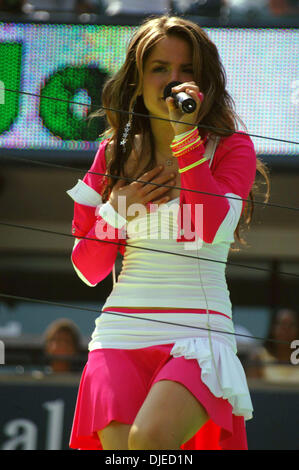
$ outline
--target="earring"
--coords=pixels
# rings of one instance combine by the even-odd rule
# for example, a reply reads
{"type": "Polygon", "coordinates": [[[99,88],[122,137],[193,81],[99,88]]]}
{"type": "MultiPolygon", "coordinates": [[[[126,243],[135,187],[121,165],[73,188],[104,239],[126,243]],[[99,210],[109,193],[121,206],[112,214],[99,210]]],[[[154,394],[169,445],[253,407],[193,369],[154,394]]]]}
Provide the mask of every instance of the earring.
{"type": "MultiPolygon", "coordinates": [[[[126,125],[125,126],[124,130],[120,144],[123,148],[123,153],[127,152],[126,151],[126,144],[131,127],[132,126],[133,114],[129,114],[129,119],[126,125]]],[[[134,112],[135,104],[137,102],[135,102],[132,108],[132,113],[134,112]]]]}

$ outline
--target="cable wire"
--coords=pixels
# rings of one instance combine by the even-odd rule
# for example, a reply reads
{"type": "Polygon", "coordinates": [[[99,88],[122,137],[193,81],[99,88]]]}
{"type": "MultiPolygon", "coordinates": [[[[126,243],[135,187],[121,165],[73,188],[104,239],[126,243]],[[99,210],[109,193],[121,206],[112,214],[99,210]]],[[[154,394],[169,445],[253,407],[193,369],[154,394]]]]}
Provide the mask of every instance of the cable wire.
{"type": "Polygon", "coordinates": [[[163,187],[171,189],[175,189],[192,192],[196,193],[203,194],[230,199],[235,199],[241,201],[248,202],[252,204],[263,205],[263,206],[279,208],[291,210],[295,211],[299,211],[299,207],[289,206],[279,204],[275,203],[264,202],[255,200],[245,199],[238,197],[229,196],[213,193],[196,190],[187,188],[183,188],[178,186],[173,186],[151,182],[141,180],[128,177],[112,175],[108,173],[104,173],[94,172],[87,170],[83,170],[78,168],[57,164],[47,162],[43,162],[14,156],[2,155],[0,153],[0,158],[12,159],[17,161],[21,161],[27,163],[31,163],[43,166],[65,169],[82,173],[84,172],[91,174],[125,180],[129,182],[139,182],[148,184],[153,185],[159,187],[163,187]]]}
{"type": "MultiPolygon", "coordinates": [[[[199,329],[205,331],[209,329],[202,327],[181,324],[159,320],[150,319],[146,318],[138,317],[133,314],[129,315],[117,312],[113,312],[105,310],[104,311],[96,309],[85,307],[81,307],[74,305],[66,304],[33,298],[29,298],[25,297],[6,294],[0,292],[0,297],[11,299],[31,302],[36,303],[40,303],[48,305],[66,308],[88,311],[95,313],[106,313],[110,315],[114,315],[124,317],[140,319],[145,321],[149,321],[171,325],[173,326],[186,327],[194,329],[199,329]]],[[[245,334],[229,332],[221,330],[210,329],[211,332],[222,333],[263,341],[269,341],[282,344],[290,344],[290,342],[281,340],[277,340],[273,338],[269,339],[265,337],[258,337],[251,335],[245,335],[245,334]]]]}
{"type": "MultiPolygon", "coordinates": [[[[88,237],[69,234],[53,231],[46,229],[42,229],[37,227],[18,225],[20,224],[13,224],[0,221],[0,225],[15,228],[25,229],[47,233],[57,235],[74,238],[100,242],[101,243],[110,243],[115,245],[132,247],[138,249],[146,250],[163,254],[167,254],[201,260],[213,262],[240,267],[262,271],[267,272],[272,272],[271,269],[245,265],[229,262],[231,261],[224,261],[194,256],[181,253],[175,253],[167,251],[150,248],[139,246],[133,246],[127,243],[116,242],[109,240],[101,240],[97,238],[92,238],[88,237]]],[[[276,274],[279,274],[291,276],[299,278],[299,274],[295,273],[291,273],[279,271],[276,271],[276,274]]]]}
{"type": "MultiPolygon", "coordinates": [[[[158,116],[147,115],[139,113],[131,112],[124,110],[118,110],[101,106],[100,108],[96,105],[87,104],[63,99],[62,98],[48,97],[32,93],[19,91],[6,88],[1,88],[7,91],[42,98],[69,103],[70,104],[75,104],[83,106],[97,107],[97,109],[101,109],[114,111],[142,117],[159,119],[170,122],[174,122],[192,125],[191,124],[180,121],[157,117],[158,116]]],[[[218,194],[183,188],[175,186],[163,185],[151,182],[145,182],[141,180],[137,180],[140,182],[154,185],[158,187],[162,187],[187,191],[203,194],[211,195],[219,197],[226,197],[232,199],[236,199],[251,203],[272,207],[283,208],[291,210],[299,211],[299,208],[294,208],[273,203],[269,203],[258,201],[252,201],[249,199],[238,198],[231,196],[220,195],[218,194]]],[[[135,179],[121,176],[123,177],[108,174],[104,174],[96,172],[87,171],[87,173],[121,179],[131,182],[138,181],[135,179]]],[[[251,134],[247,134],[243,132],[234,131],[234,133],[239,133],[245,135],[291,143],[295,144],[299,144],[299,142],[294,142],[263,136],[251,134]]],[[[25,159],[20,159],[20,160],[38,164],[43,164],[48,166],[63,167],[73,170],[82,171],[81,169],[66,167],[62,165],[57,165],[25,159]]],[[[199,124],[197,127],[203,127],[211,130],[224,131],[228,131],[228,129],[216,128],[199,124]]],[[[6,157],[9,158],[18,159],[18,157],[6,157]]]]}
{"type": "MultiPolygon", "coordinates": [[[[23,91],[9,89],[7,88],[2,88],[2,90],[41,98],[42,99],[47,99],[69,103],[83,106],[93,108],[112,111],[114,112],[123,113],[140,117],[144,117],[152,119],[157,119],[165,121],[188,125],[194,127],[194,125],[186,122],[164,118],[152,115],[147,115],[145,114],[116,109],[95,105],[84,103],[77,102],[55,97],[50,97],[23,91]]],[[[238,131],[233,131],[233,133],[241,134],[259,138],[298,145],[299,142],[282,139],[272,137],[257,135],[259,134],[246,133],[238,131]]],[[[226,131],[232,132],[230,129],[218,128],[205,125],[201,124],[198,124],[197,127],[203,128],[214,131],[226,131]]]]}

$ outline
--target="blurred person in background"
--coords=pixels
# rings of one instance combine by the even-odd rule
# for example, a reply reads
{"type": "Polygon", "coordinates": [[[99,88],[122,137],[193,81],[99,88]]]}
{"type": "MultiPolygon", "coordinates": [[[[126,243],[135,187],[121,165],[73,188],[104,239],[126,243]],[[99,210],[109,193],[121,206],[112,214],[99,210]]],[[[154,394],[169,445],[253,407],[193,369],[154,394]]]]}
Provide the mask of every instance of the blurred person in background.
{"type": "Polygon", "coordinates": [[[80,352],[81,346],[81,342],[80,333],[76,325],[71,321],[67,319],[60,319],[50,324],[45,333],[44,338],[44,352],[48,360],[47,363],[50,367],[52,373],[72,372],[76,370],[74,361],[80,352]]]}
{"type": "Polygon", "coordinates": [[[297,0],[268,0],[270,13],[277,16],[292,15],[297,13],[298,15],[299,11],[299,1],[297,0]]]}
{"type": "Polygon", "coordinates": [[[172,5],[175,13],[180,14],[192,15],[205,16],[209,16],[213,17],[215,16],[219,16],[221,8],[225,5],[225,0],[173,0],[172,5]]]}
{"type": "Polygon", "coordinates": [[[278,382],[299,383],[299,365],[291,364],[291,355],[294,350],[291,348],[291,344],[294,340],[299,339],[299,315],[298,311],[293,310],[286,308],[279,308],[273,316],[269,328],[267,339],[263,346],[255,349],[249,357],[250,361],[246,369],[246,373],[247,377],[258,378],[273,382],[278,382]],[[270,341],[271,338],[282,342],[282,343],[270,341]]]}
{"type": "Polygon", "coordinates": [[[229,8],[231,14],[241,15],[245,17],[254,19],[254,17],[268,16],[269,18],[275,16],[284,16],[291,15],[295,14],[299,12],[299,0],[224,0],[224,3],[228,9],[229,8]]]}
{"type": "Polygon", "coordinates": [[[105,12],[105,0],[76,0],[76,5],[75,10],[77,14],[81,14],[85,13],[92,14],[104,14],[105,12]]]}
{"type": "Polygon", "coordinates": [[[257,340],[253,337],[252,333],[245,327],[239,324],[235,324],[235,331],[237,346],[237,354],[244,368],[250,356],[252,351],[256,348],[258,344],[257,340]]]}

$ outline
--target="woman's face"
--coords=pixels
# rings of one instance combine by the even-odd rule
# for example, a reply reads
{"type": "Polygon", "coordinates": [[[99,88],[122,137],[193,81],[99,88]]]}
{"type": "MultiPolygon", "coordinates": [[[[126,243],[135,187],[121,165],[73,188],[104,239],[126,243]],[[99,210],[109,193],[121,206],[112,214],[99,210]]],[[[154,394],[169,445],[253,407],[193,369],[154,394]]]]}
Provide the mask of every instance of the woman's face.
{"type": "Polygon", "coordinates": [[[69,356],[71,357],[76,354],[76,350],[74,342],[72,335],[68,331],[60,330],[55,333],[48,341],[45,348],[45,353],[52,356],[50,365],[51,365],[53,372],[66,372],[71,370],[71,365],[70,361],[58,357],[61,356],[69,356]],[[57,355],[57,359],[53,357],[57,355]]]}
{"type": "Polygon", "coordinates": [[[46,352],[51,355],[63,356],[67,356],[72,355],[76,353],[74,342],[71,334],[66,331],[61,330],[56,332],[46,344],[46,352]]]}
{"type": "Polygon", "coordinates": [[[192,53],[191,48],[188,42],[176,36],[170,36],[161,40],[153,49],[149,55],[144,65],[143,88],[142,90],[144,103],[150,114],[168,118],[168,109],[163,97],[164,89],[169,82],[174,81],[179,81],[183,83],[187,82],[194,81],[194,77],[192,59],[192,53]]]}
{"type": "Polygon", "coordinates": [[[279,312],[274,326],[274,337],[280,340],[289,341],[293,341],[296,337],[298,333],[298,328],[296,322],[295,316],[290,310],[284,309],[279,312]]]}

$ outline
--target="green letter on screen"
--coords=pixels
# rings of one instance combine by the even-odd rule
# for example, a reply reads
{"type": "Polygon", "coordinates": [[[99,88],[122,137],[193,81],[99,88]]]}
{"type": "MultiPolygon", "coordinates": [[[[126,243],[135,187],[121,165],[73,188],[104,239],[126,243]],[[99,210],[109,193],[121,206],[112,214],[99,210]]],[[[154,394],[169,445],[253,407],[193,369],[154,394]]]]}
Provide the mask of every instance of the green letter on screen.
{"type": "Polygon", "coordinates": [[[22,45],[21,43],[0,43],[0,79],[1,85],[6,89],[15,90],[18,92],[4,91],[0,106],[0,134],[8,131],[18,114],[19,104],[20,79],[21,73],[21,67],[22,45]]]}
{"type": "Polygon", "coordinates": [[[40,116],[45,127],[55,136],[65,140],[74,140],[95,141],[104,129],[104,124],[97,118],[91,120],[87,120],[83,117],[75,114],[73,107],[68,101],[81,102],[76,99],[76,94],[81,90],[85,90],[89,96],[92,107],[88,107],[88,114],[95,111],[100,104],[102,88],[107,74],[97,68],[85,66],[79,67],[72,67],[68,66],[58,71],[47,79],[44,86],[41,90],[40,109],[40,116]],[[47,97],[60,99],[66,101],[61,101],[53,99],[47,99],[47,97]]]}

